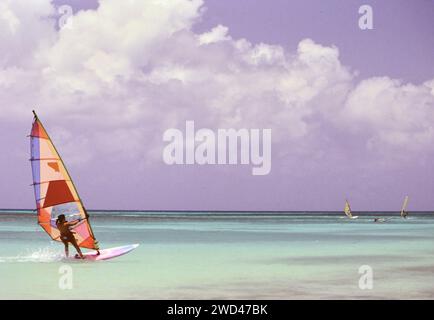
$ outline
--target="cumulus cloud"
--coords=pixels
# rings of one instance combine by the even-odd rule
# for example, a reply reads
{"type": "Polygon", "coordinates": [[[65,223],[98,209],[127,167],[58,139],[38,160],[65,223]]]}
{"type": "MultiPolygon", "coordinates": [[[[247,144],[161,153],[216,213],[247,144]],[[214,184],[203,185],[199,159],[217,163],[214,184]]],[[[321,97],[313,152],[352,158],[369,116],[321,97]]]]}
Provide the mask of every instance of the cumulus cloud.
{"type": "Polygon", "coordinates": [[[342,119],[349,119],[345,123],[350,131],[363,134],[367,132],[366,147],[371,150],[383,153],[397,155],[410,153],[415,154],[419,157],[431,154],[430,147],[434,140],[434,107],[433,82],[427,82],[420,85],[406,84],[398,80],[385,77],[364,79],[351,91],[342,110],[342,119]]]}
{"type": "Polygon", "coordinates": [[[357,137],[358,147],[368,151],[379,150],[423,151],[434,140],[432,124],[434,119],[434,80],[420,85],[408,84],[387,77],[359,80],[354,72],[340,62],[338,47],[320,45],[309,39],[301,40],[295,53],[282,46],[263,43],[255,44],[245,39],[232,39],[228,27],[220,25],[200,35],[192,31],[192,26],[200,20],[203,8],[202,0],[134,1],[101,0],[98,9],[77,12],[71,19],[71,27],[56,29],[56,11],[49,0],[30,1],[4,1],[0,3],[0,98],[1,104],[0,121],[27,118],[32,107],[37,105],[44,117],[56,119],[61,126],[67,122],[80,125],[82,135],[88,137],[80,143],[89,160],[93,153],[106,153],[112,156],[150,158],[161,162],[162,132],[171,127],[182,127],[186,120],[195,120],[197,125],[212,128],[272,128],[273,142],[281,148],[278,153],[284,157],[290,149],[292,155],[320,159],[333,149],[346,147],[334,140],[334,135],[350,135],[357,137]],[[116,137],[106,143],[107,133],[116,137]]]}
{"type": "Polygon", "coordinates": [[[231,38],[228,34],[228,30],[229,30],[226,26],[220,25],[219,25],[215,27],[210,31],[199,35],[199,43],[202,44],[208,44],[226,40],[231,40],[231,38]]]}
{"type": "Polygon", "coordinates": [[[49,0],[36,0],[31,2],[23,0],[17,0],[15,1],[0,1],[0,41],[2,51],[0,55],[0,68],[18,67],[29,68],[33,60],[33,56],[37,51],[46,49],[51,44],[56,35],[54,28],[54,22],[51,18],[55,11],[49,0]]]}

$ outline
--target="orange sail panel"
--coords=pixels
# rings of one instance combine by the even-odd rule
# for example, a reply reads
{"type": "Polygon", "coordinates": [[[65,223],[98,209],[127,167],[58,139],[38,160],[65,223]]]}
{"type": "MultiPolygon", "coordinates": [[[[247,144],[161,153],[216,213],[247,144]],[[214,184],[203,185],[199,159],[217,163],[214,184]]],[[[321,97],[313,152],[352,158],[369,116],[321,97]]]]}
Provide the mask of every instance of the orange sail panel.
{"type": "Polygon", "coordinates": [[[56,226],[56,219],[60,214],[64,214],[67,221],[75,221],[81,218],[81,222],[73,226],[71,229],[80,247],[92,249],[99,249],[98,244],[94,236],[85,210],[79,197],[75,187],[65,167],[63,162],[41,122],[35,115],[30,137],[31,149],[31,162],[33,178],[33,184],[38,215],[38,222],[41,226],[50,236],[53,240],[60,241],[60,233],[56,226]]]}

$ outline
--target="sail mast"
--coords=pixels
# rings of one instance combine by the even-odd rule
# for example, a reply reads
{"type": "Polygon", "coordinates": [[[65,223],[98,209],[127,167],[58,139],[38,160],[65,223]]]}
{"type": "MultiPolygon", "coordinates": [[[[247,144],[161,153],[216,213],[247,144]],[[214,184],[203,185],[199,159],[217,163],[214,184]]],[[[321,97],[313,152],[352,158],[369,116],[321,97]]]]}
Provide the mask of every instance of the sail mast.
{"type": "Polygon", "coordinates": [[[350,219],[352,216],[352,214],[350,205],[347,199],[346,199],[344,211],[344,212],[350,219]]]}
{"type": "Polygon", "coordinates": [[[404,201],[401,211],[401,217],[405,217],[404,218],[408,215],[408,211],[407,213],[406,208],[408,203],[409,197],[408,195],[406,196],[405,197],[404,201]]]}

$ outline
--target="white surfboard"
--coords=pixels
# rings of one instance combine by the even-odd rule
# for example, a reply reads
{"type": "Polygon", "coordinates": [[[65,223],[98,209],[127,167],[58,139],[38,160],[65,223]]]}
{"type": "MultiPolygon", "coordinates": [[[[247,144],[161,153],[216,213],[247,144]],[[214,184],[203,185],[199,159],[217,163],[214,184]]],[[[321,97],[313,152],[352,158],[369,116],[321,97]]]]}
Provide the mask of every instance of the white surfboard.
{"type": "MultiPolygon", "coordinates": [[[[126,254],[130,252],[139,246],[139,244],[130,244],[132,245],[128,245],[117,247],[100,250],[100,254],[98,255],[96,251],[88,252],[82,254],[85,256],[85,260],[98,261],[102,260],[106,260],[118,257],[126,254]]],[[[77,256],[76,257],[77,259],[81,259],[77,256]]]]}

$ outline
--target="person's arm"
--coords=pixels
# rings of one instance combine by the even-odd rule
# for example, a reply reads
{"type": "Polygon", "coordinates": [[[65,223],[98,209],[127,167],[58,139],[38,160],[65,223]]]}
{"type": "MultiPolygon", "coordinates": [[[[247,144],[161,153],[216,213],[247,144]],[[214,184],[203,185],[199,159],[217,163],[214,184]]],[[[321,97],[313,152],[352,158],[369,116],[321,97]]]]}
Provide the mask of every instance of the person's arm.
{"type": "Polygon", "coordinates": [[[73,226],[77,224],[82,220],[80,219],[77,220],[65,223],[68,225],[66,226],[73,226]]]}

